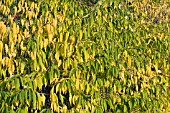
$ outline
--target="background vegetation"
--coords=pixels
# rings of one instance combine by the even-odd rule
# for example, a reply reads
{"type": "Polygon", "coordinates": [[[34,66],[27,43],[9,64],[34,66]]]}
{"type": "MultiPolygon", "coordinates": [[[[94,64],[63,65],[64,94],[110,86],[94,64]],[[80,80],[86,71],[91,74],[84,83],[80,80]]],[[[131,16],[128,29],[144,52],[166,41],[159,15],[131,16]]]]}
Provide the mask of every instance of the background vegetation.
{"type": "Polygon", "coordinates": [[[98,112],[96,113],[110,112],[166,112],[170,111],[170,38],[169,34],[170,30],[170,3],[166,0],[142,0],[121,1],[117,0],[111,1],[105,1],[47,0],[1,0],[0,3],[0,112],[5,113],[20,112],[18,113],[37,112],[78,112],[98,112]]]}

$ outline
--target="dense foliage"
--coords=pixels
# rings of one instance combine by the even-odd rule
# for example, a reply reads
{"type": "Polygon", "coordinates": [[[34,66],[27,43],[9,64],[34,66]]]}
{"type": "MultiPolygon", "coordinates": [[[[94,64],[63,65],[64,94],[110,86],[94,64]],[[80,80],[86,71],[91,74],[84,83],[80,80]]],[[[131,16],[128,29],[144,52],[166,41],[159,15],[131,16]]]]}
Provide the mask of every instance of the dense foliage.
{"type": "Polygon", "coordinates": [[[166,0],[128,0],[120,2],[119,0],[110,1],[56,0],[1,0],[0,3],[0,113],[9,113],[16,112],[20,113],[35,112],[78,112],[94,112],[98,113],[109,112],[166,112],[170,111],[170,26],[170,3],[166,0]]]}

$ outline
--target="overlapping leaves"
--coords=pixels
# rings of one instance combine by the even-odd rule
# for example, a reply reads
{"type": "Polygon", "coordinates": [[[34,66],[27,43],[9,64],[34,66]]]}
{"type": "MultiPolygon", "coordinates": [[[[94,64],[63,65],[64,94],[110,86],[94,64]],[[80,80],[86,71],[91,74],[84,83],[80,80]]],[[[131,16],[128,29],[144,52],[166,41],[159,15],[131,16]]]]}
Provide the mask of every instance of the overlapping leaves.
{"type": "Polygon", "coordinates": [[[0,7],[0,35],[0,111],[5,112],[68,112],[134,112],[138,111],[151,112],[168,112],[169,108],[169,75],[170,57],[169,53],[170,49],[169,43],[170,43],[168,31],[169,31],[169,7],[166,2],[155,2],[151,3],[146,0],[141,2],[137,1],[115,2],[97,2],[89,6],[84,1],[84,4],[77,1],[23,1],[0,1],[0,7]]]}

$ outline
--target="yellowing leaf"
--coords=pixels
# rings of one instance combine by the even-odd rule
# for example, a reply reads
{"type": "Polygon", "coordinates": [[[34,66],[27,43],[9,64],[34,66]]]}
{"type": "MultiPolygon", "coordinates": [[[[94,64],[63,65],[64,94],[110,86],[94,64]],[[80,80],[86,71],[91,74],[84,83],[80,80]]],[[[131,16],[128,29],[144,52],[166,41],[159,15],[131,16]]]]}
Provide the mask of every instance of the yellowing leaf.
{"type": "Polygon", "coordinates": [[[2,60],[2,55],[3,45],[2,41],[0,41],[0,64],[2,60]]]}
{"type": "Polygon", "coordinates": [[[47,48],[48,43],[49,45],[48,39],[44,39],[44,44],[43,42],[44,48],[47,48]]]}
{"type": "Polygon", "coordinates": [[[74,44],[76,39],[75,38],[72,34],[72,36],[70,38],[71,43],[74,44]]]}
{"type": "Polygon", "coordinates": [[[25,72],[24,71],[25,65],[26,64],[22,62],[21,65],[21,73],[25,72]]]}
{"type": "Polygon", "coordinates": [[[35,91],[37,88],[37,80],[35,80],[37,79],[33,80],[33,87],[35,91]]]}
{"type": "Polygon", "coordinates": [[[46,98],[43,94],[41,97],[42,104],[44,107],[45,104],[45,100],[46,98]]]}
{"type": "Polygon", "coordinates": [[[80,82],[79,84],[79,79],[76,79],[76,90],[79,90],[79,86],[80,82]]]}
{"type": "Polygon", "coordinates": [[[14,14],[17,14],[17,8],[18,7],[14,6],[14,14]]]}
{"type": "Polygon", "coordinates": [[[60,84],[59,82],[56,86],[56,93],[60,91],[60,84]]]}
{"type": "Polygon", "coordinates": [[[91,89],[89,84],[87,84],[86,91],[87,95],[91,89]]]}
{"type": "Polygon", "coordinates": [[[62,63],[62,60],[59,60],[58,64],[58,68],[62,63]]]}
{"type": "Polygon", "coordinates": [[[126,50],[123,52],[123,53],[125,57],[126,58],[128,54],[126,50]]]}
{"type": "Polygon", "coordinates": [[[78,31],[80,32],[80,35],[79,40],[82,40],[83,35],[83,31],[82,30],[78,31]]]}
{"type": "Polygon", "coordinates": [[[48,34],[49,43],[52,42],[53,36],[52,32],[51,34],[48,34]]]}
{"type": "Polygon", "coordinates": [[[89,58],[89,54],[88,54],[87,50],[84,50],[85,60],[85,62],[87,62],[89,58]]]}
{"type": "Polygon", "coordinates": [[[69,32],[67,32],[65,37],[65,41],[67,41],[69,36],[69,32]]]}
{"type": "Polygon", "coordinates": [[[116,94],[117,89],[115,83],[113,88],[114,94],[116,94]]]}
{"type": "Polygon", "coordinates": [[[42,70],[43,71],[47,71],[47,70],[42,60],[42,57],[39,55],[37,55],[38,57],[39,64],[42,70]]]}
{"type": "Polygon", "coordinates": [[[31,9],[35,8],[34,7],[34,2],[32,2],[30,8],[31,9]]]}
{"type": "Polygon", "coordinates": [[[103,16],[103,19],[106,23],[107,21],[107,14],[106,14],[103,16]]]}
{"type": "Polygon", "coordinates": [[[50,32],[50,24],[48,24],[46,25],[46,29],[49,35],[50,32]]]}
{"type": "Polygon", "coordinates": [[[38,84],[37,85],[38,89],[41,90],[43,85],[42,81],[42,77],[40,77],[36,80],[38,84]]]}
{"type": "Polygon", "coordinates": [[[25,51],[26,49],[27,48],[23,46],[23,41],[22,41],[20,46],[21,48],[21,50],[25,51]]]}
{"type": "Polygon", "coordinates": [[[72,96],[73,95],[69,94],[69,103],[72,104],[73,100],[72,96]]]}
{"type": "Polygon", "coordinates": [[[32,60],[35,60],[36,58],[36,51],[30,53],[32,54],[30,55],[32,60]]]}
{"type": "Polygon", "coordinates": [[[101,12],[99,8],[97,11],[98,11],[98,15],[101,16],[101,12]]]}
{"type": "Polygon", "coordinates": [[[59,58],[60,54],[59,50],[57,50],[55,56],[56,61],[59,62],[59,58]]]}
{"type": "Polygon", "coordinates": [[[63,33],[60,33],[59,42],[62,42],[63,40],[63,33]]]}
{"type": "Polygon", "coordinates": [[[50,91],[50,98],[51,102],[54,102],[55,101],[54,92],[54,87],[52,87],[52,89],[50,91]]]}
{"type": "Polygon", "coordinates": [[[13,35],[16,35],[17,33],[17,26],[15,22],[13,24],[13,35]]]}
{"type": "Polygon", "coordinates": [[[64,57],[66,57],[67,53],[68,44],[66,40],[64,43],[64,57]]]}
{"type": "Polygon", "coordinates": [[[131,67],[131,58],[128,54],[128,67],[131,67]]]}
{"type": "Polygon", "coordinates": [[[5,33],[7,29],[5,24],[2,22],[0,22],[0,32],[5,33]]]}

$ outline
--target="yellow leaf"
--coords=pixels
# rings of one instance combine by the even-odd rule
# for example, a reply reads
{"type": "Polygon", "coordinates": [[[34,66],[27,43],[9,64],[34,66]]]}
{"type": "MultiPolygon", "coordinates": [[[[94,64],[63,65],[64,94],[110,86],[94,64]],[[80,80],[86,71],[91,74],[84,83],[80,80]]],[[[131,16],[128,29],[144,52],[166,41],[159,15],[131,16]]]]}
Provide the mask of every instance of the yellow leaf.
{"type": "Polygon", "coordinates": [[[76,79],[76,90],[79,90],[79,79],[76,79]]]}
{"type": "Polygon", "coordinates": [[[44,39],[44,45],[43,43],[45,49],[46,48],[47,48],[48,43],[48,39],[44,39]]]}
{"type": "Polygon", "coordinates": [[[2,52],[0,52],[0,64],[1,66],[2,58],[2,52]]]}
{"type": "Polygon", "coordinates": [[[160,37],[161,41],[164,37],[164,33],[162,33],[160,37]]]}
{"type": "Polygon", "coordinates": [[[8,53],[8,46],[9,45],[5,44],[5,52],[8,53]]]}
{"type": "Polygon", "coordinates": [[[63,33],[60,33],[59,43],[60,42],[64,41],[63,40],[63,33]]]}
{"type": "Polygon", "coordinates": [[[53,23],[52,23],[55,28],[57,25],[57,19],[55,17],[53,20],[53,23]]]}
{"type": "Polygon", "coordinates": [[[79,40],[82,40],[83,35],[83,31],[82,30],[78,31],[80,32],[80,35],[79,40]]]}
{"type": "Polygon", "coordinates": [[[87,51],[85,49],[84,53],[85,57],[85,62],[87,62],[89,58],[89,55],[87,51]]]}
{"type": "Polygon", "coordinates": [[[15,22],[13,24],[13,35],[16,35],[17,33],[17,26],[15,22]]]}
{"type": "Polygon", "coordinates": [[[73,99],[71,93],[69,96],[69,101],[72,106],[73,99]]]}
{"type": "Polygon", "coordinates": [[[48,34],[49,43],[52,42],[53,36],[52,32],[51,34],[48,34]]]}
{"type": "Polygon", "coordinates": [[[128,67],[131,67],[131,58],[128,54],[128,67]]]}
{"type": "MultiPolygon", "coordinates": [[[[42,82],[42,77],[39,77],[37,80],[37,84],[38,82],[37,86],[39,90],[42,90],[43,83],[42,82]]],[[[40,76],[40,75],[39,74],[39,76],[40,76]]]]}
{"type": "Polygon", "coordinates": [[[46,25],[46,29],[49,35],[50,32],[50,24],[48,24],[46,25]]]}
{"type": "Polygon", "coordinates": [[[75,105],[78,98],[78,96],[74,95],[73,96],[73,104],[75,105]]]}
{"type": "Polygon", "coordinates": [[[72,34],[72,36],[70,38],[71,43],[74,44],[76,39],[75,38],[72,34]]]}
{"type": "Polygon", "coordinates": [[[62,63],[62,60],[59,60],[58,64],[58,68],[62,63]]]}
{"type": "Polygon", "coordinates": [[[68,44],[66,40],[64,43],[64,57],[66,57],[66,51],[67,53],[68,44]]]}
{"type": "Polygon", "coordinates": [[[60,84],[59,82],[56,86],[56,93],[59,92],[60,88],[60,84]]]}
{"type": "Polygon", "coordinates": [[[55,56],[56,61],[59,62],[59,58],[60,54],[59,50],[57,50],[55,56]]]}
{"type": "Polygon", "coordinates": [[[43,95],[41,96],[42,104],[45,105],[45,101],[46,97],[43,95]]]}
{"type": "Polygon", "coordinates": [[[134,76],[134,83],[137,84],[138,80],[137,76],[134,76]]]}
{"type": "Polygon", "coordinates": [[[108,3],[106,1],[103,5],[103,8],[107,8],[108,7],[108,3]]]}
{"type": "Polygon", "coordinates": [[[85,82],[81,82],[80,86],[80,90],[84,90],[84,86],[85,88],[84,83],[85,82]]]}
{"type": "Polygon", "coordinates": [[[58,106],[57,103],[53,103],[53,107],[54,111],[57,111],[58,110],[58,106]]]}
{"type": "Polygon", "coordinates": [[[109,87],[110,83],[108,80],[106,81],[105,82],[105,87],[109,87]]]}
{"type": "Polygon", "coordinates": [[[91,89],[90,90],[90,86],[91,85],[87,84],[86,93],[88,94],[91,89]]]}
{"type": "Polygon", "coordinates": [[[32,2],[30,8],[31,9],[35,8],[34,7],[34,2],[32,2]]]}
{"type": "Polygon", "coordinates": [[[114,83],[114,91],[113,89],[114,93],[115,95],[117,90],[116,89],[116,85],[114,83]]]}
{"type": "Polygon", "coordinates": [[[50,91],[50,98],[51,102],[54,102],[55,100],[54,91],[54,87],[52,87],[52,89],[50,91]]]}
{"type": "Polygon", "coordinates": [[[36,59],[36,51],[32,52],[31,53],[31,59],[34,60],[36,59]]]}
{"type": "Polygon", "coordinates": [[[3,43],[4,42],[0,41],[0,63],[2,59],[2,53],[3,47],[3,43]]]}
{"type": "Polygon", "coordinates": [[[23,41],[22,41],[20,46],[21,48],[21,50],[25,51],[26,49],[27,48],[23,46],[23,41]]]}
{"type": "Polygon", "coordinates": [[[11,45],[11,51],[13,54],[14,50],[14,42],[12,42],[11,45]]]}
{"type": "Polygon", "coordinates": [[[33,81],[33,87],[35,91],[37,88],[37,80],[35,78],[33,81]]]}
{"type": "Polygon", "coordinates": [[[18,7],[14,6],[14,14],[17,14],[17,8],[18,7]]]}
{"type": "Polygon", "coordinates": [[[7,29],[5,24],[2,22],[0,22],[0,32],[5,33],[7,29]]]}
{"type": "Polygon", "coordinates": [[[103,40],[100,40],[100,43],[102,47],[102,49],[105,49],[105,46],[103,40]]]}
{"type": "Polygon", "coordinates": [[[121,98],[119,97],[117,97],[117,102],[120,103],[121,103],[121,98]]]}
{"type": "Polygon", "coordinates": [[[106,23],[107,21],[107,14],[106,14],[103,16],[103,19],[106,23]]]}
{"type": "Polygon", "coordinates": [[[69,32],[66,33],[65,41],[67,41],[69,36],[69,32]]]}
{"type": "Polygon", "coordinates": [[[113,101],[114,105],[116,102],[116,98],[117,97],[113,96],[113,101]]]}
{"type": "Polygon", "coordinates": [[[24,71],[25,65],[25,63],[21,63],[21,73],[25,72],[24,71]]]}
{"type": "Polygon", "coordinates": [[[35,71],[39,71],[40,69],[39,65],[37,64],[37,60],[34,60],[33,65],[33,67],[35,71]]]}

